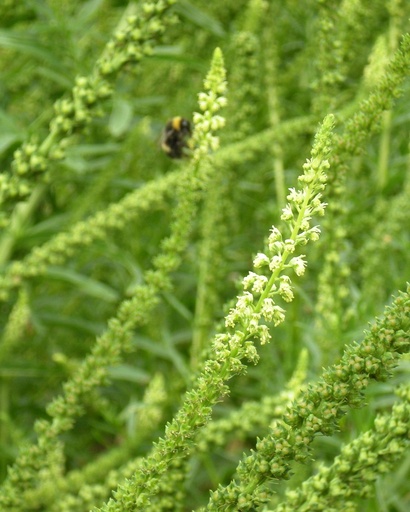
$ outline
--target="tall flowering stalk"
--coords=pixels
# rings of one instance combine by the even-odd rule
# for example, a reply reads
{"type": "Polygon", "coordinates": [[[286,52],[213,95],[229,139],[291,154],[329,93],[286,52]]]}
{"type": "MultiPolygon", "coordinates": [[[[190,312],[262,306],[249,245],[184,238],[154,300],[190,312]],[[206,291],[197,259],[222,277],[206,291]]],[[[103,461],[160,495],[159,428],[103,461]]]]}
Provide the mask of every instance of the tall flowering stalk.
{"type": "Polygon", "coordinates": [[[285,225],[284,235],[277,227],[272,227],[268,240],[266,253],[258,253],[254,260],[254,267],[257,271],[269,269],[270,276],[252,271],[243,279],[244,292],[238,299],[236,307],[231,310],[226,319],[226,327],[233,330],[235,335],[226,334],[219,337],[218,344],[225,341],[230,345],[239,345],[251,337],[259,338],[262,344],[267,342],[270,337],[268,326],[260,321],[279,325],[285,317],[283,308],[274,300],[278,295],[286,302],[292,302],[293,294],[290,277],[282,273],[291,268],[297,276],[303,276],[306,266],[305,255],[294,255],[295,251],[309,242],[318,240],[320,232],[319,226],[310,226],[313,215],[323,215],[326,204],[322,202],[322,193],[327,179],[325,172],[329,166],[327,159],[331,149],[333,116],[329,115],[325,119],[316,137],[310,158],[303,166],[304,172],[298,179],[302,189],[291,188],[287,197],[289,201],[283,210],[281,218],[285,225]]]}
{"type": "Polygon", "coordinates": [[[400,387],[397,394],[403,399],[394,405],[391,412],[387,414],[380,414],[376,417],[373,428],[359,436],[350,443],[342,447],[341,452],[331,466],[321,466],[317,474],[305,481],[299,489],[289,490],[286,494],[286,500],[275,508],[273,512],[292,512],[296,510],[300,512],[342,510],[349,512],[354,512],[358,509],[354,498],[358,496],[365,498],[373,495],[373,484],[379,476],[390,471],[393,466],[406,452],[410,445],[409,433],[410,425],[410,384],[400,387]]]}
{"type": "MultiPolygon", "coordinates": [[[[345,123],[343,131],[337,135],[336,149],[331,161],[335,171],[331,177],[329,211],[325,220],[327,240],[320,242],[326,244],[325,261],[319,277],[317,308],[317,327],[322,333],[319,341],[323,347],[324,356],[328,361],[340,347],[335,344],[331,347],[327,345],[328,339],[341,339],[346,328],[347,320],[353,313],[349,306],[351,302],[349,285],[352,281],[351,268],[347,263],[348,259],[342,256],[350,251],[348,241],[350,227],[345,223],[350,222],[347,218],[349,208],[347,182],[356,173],[352,158],[363,154],[364,148],[371,135],[379,130],[385,112],[391,109],[395,98],[400,97],[403,82],[409,74],[410,64],[410,34],[404,34],[399,46],[393,54],[390,61],[383,69],[384,73],[373,74],[372,79],[378,78],[375,87],[366,99],[361,101],[358,107],[345,123]]],[[[352,187],[353,194],[357,195],[357,187],[352,187]]],[[[378,64],[384,63],[379,55],[378,64]]],[[[355,197],[349,199],[354,201],[355,197]]]]}
{"type": "Polygon", "coordinates": [[[90,353],[85,358],[72,377],[63,386],[63,392],[52,401],[47,410],[52,420],[38,420],[35,426],[39,441],[33,446],[24,447],[14,464],[9,470],[8,477],[4,482],[0,496],[0,505],[16,512],[24,510],[25,492],[42,483],[48,480],[53,471],[61,471],[63,466],[63,447],[58,437],[73,427],[75,419],[83,413],[84,405],[97,388],[106,382],[108,367],[118,364],[124,351],[129,350],[131,338],[135,328],[146,323],[160,300],[160,294],[172,286],[170,274],[178,268],[182,260],[182,254],[188,244],[202,189],[205,185],[209,167],[201,167],[207,154],[218,146],[218,140],[213,131],[223,127],[224,119],[216,114],[226,102],[223,93],[226,87],[222,53],[218,48],[215,52],[210,71],[205,81],[205,92],[199,95],[199,105],[202,112],[195,115],[195,129],[194,142],[196,146],[190,164],[186,166],[177,187],[177,195],[178,203],[173,213],[170,235],[162,241],[161,252],[153,259],[153,268],[144,272],[145,283],[136,287],[132,298],[124,301],[120,304],[116,316],[109,320],[107,329],[97,340],[90,353]]]}
{"type": "Polygon", "coordinates": [[[15,151],[10,171],[0,173],[0,227],[7,227],[7,230],[0,239],[0,264],[7,262],[12,252],[15,242],[16,234],[38,208],[45,191],[45,183],[53,180],[53,165],[65,157],[67,147],[75,140],[75,136],[84,132],[94,119],[104,114],[102,106],[107,99],[113,96],[114,91],[113,84],[114,79],[125,66],[139,64],[144,57],[152,54],[154,45],[162,36],[168,24],[176,18],[166,15],[176,0],[161,0],[142,4],[138,15],[129,16],[106,45],[92,72],[87,76],[78,76],[69,96],[56,101],[54,106],[55,114],[50,123],[48,134],[41,142],[33,138],[25,143],[15,151]],[[25,198],[24,204],[17,208],[15,204],[25,198]],[[13,208],[12,216],[8,212],[13,208]]]}
{"type": "MultiPolygon", "coordinates": [[[[150,505],[150,498],[158,492],[159,485],[158,480],[177,459],[183,459],[193,450],[196,434],[210,419],[213,406],[229,393],[226,382],[235,375],[242,374],[246,370],[245,359],[256,364],[258,356],[254,341],[268,342],[270,336],[268,326],[264,322],[271,322],[276,326],[284,320],[284,310],[273,300],[277,295],[289,302],[294,298],[289,276],[280,274],[286,270],[293,270],[299,276],[305,272],[306,262],[303,256],[294,256],[295,249],[311,240],[318,240],[319,228],[311,225],[312,216],[324,214],[325,205],[322,201],[322,191],[325,186],[328,163],[327,158],[331,150],[333,116],[327,116],[317,134],[310,159],[305,163],[303,175],[299,177],[301,190],[291,189],[288,204],[281,215],[290,234],[284,239],[277,228],[272,228],[266,253],[259,253],[254,260],[255,270],[265,268],[271,271],[270,277],[252,272],[244,279],[244,292],[226,318],[227,333],[216,335],[212,347],[212,356],[205,364],[192,389],[186,395],[184,403],[172,422],[167,425],[164,438],[160,439],[150,455],[142,462],[138,473],[115,493],[115,498],[98,510],[102,512],[118,512],[122,510],[139,510],[150,505]]],[[[206,121],[206,115],[198,119],[206,121]]]]}
{"type": "MultiPolygon", "coordinates": [[[[192,139],[193,152],[186,179],[190,181],[196,191],[204,185],[204,181],[212,170],[208,164],[208,153],[218,148],[219,140],[213,133],[224,126],[224,119],[218,113],[226,103],[225,93],[226,89],[226,74],[221,50],[217,48],[214,53],[210,70],[204,82],[204,92],[199,94],[199,112],[194,114],[194,123],[195,127],[192,139]]],[[[167,428],[167,436],[158,442],[150,455],[139,464],[138,473],[124,485],[115,492],[115,500],[111,500],[99,510],[107,512],[124,510],[125,506],[132,510],[137,510],[141,507],[149,506],[151,498],[161,490],[159,477],[175,465],[175,460],[180,458],[188,452],[188,437],[184,433],[184,428],[175,433],[173,426],[178,424],[181,419],[176,419],[167,428]]],[[[166,268],[173,260],[167,260],[161,256],[154,261],[166,268]]],[[[154,272],[147,277],[153,285],[161,277],[154,272]]],[[[193,210],[185,210],[184,216],[192,221],[193,210]]],[[[190,204],[194,206],[199,198],[196,194],[190,204]]],[[[200,423],[203,419],[193,417],[193,423],[200,423]]],[[[163,244],[163,248],[169,248],[169,240],[163,244]]],[[[182,202],[186,200],[187,196],[186,192],[181,197],[182,202]]],[[[172,244],[179,242],[177,237],[172,244]]],[[[188,424],[188,430],[192,428],[188,424]]]]}
{"type": "MultiPolygon", "coordinates": [[[[255,506],[269,502],[272,492],[267,484],[272,481],[286,479],[290,476],[293,462],[306,463],[311,456],[310,445],[318,435],[331,435],[338,429],[339,421],[348,409],[362,405],[364,398],[364,391],[372,381],[384,381],[389,377],[401,354],[408,352],[410,347],[410,287],[407,292],[399,294],[391,308],[386,309],[385,316],[376,323],[360,345],[354,344],[348,346],[339,362],[325,371],[318,382],[307,387],[289,408],[283,419],[275,422],[269,435],[257,440],[256,449],[249,455],[244,457],[237,469],[238,478],[225,487],[221,486],[213,493],[206,509],[210,511],[253,510],[255,506]]],[[[397,436],[408,435],[408,413],[404,410],[404,416],[399,421],[399,427],[396,431],[397,436]],[[407,421],[407,432],[402,430],[407,421]]],[[[384,455],[377,452],[377,443],[372,445],[372,450],[368,450],[368,456],[374,460],[384,455]]],[[[401,446],[409,442],[405,438],[401,441],[401,446]]],[[[325,507],[316,510],[331,510],[325,507]]],[[[301,510],[313,510],[307,508],[301,510]]]]}
{"type": "MultiPolygon", "coordinates": [[[[291,302],[294,296],[290,277],[285,272],[292,271],[298,276],[302,276],[306,268],[306,260],[304,255],[295,255],[296,251],[311,241],[319,240],[320,228],[311,222],[314,215],[323,215],[326,205],[322,200],[322,193],[326,183],[326,171],[329,167],[328,158],[332,148],[334,119],[330,114],[324,120],[316,135],[310,158],[303,166],[304,173],[298,178],[301,189],[291,188],[287,197],[288,202],[283,210],[281,218],[284,224],[282,231],[275,227],[271,229],[265,252],[258,253],[254,260],[254,271],[250,271],[243,281],[244,292],[238,298],[235,306],[230,311],[225,320],[227,332],[216,336],[213,345],[213,357],[205,363],[205,368],[197,383],[197,388],[188,394],[187,400],[177,418],[180,422],[179,429],[183,427],[184,415],[192,415],[195,406],[204,410],[204,416],[209,414],[211,405],[227,394],[228,390],[225,382],[233,376],[244,372],[246,368],[242,361],[257,362],[259,357],[254,343],[257,339],[264,345],[271,337],[268,324],[278,325],[285,320],[285,311],[277,302],[278,297],[286,302],[291,302]]],[[[208,510],[236,510],[240,503],[241,494],[237,489],[213,492],[208,510]]],[[[246,491],[250,496],[257,486],[253,484],[246,491]]]]}

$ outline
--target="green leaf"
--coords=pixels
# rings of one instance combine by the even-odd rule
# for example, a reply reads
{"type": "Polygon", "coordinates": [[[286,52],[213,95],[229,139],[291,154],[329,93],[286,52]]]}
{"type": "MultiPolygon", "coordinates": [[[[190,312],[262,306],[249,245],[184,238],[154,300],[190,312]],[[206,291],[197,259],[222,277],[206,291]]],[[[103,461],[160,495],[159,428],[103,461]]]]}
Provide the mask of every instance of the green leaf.
{"type": "Polygon", "coordinates": [[[109,368],[108,374],[112,379],[117,380],[123,380],[140,384],[147,384],[151,378],[150,374],[144,371],[139,368],[129,365],[124,364],[118,366],[109,368]]]}
{"type": "Polygon", "coordinates": [[[54,68],[60,70],[61,74],[65,72],[61,62],[52,51],[53,50],[39,43],[37,36],[33,36],[30,34],[9,30],[4,30],[0,30],[0,48],[5,48],[31,56],[46,62],[54,68]]]}
{"type": "Polygon", "coordinates": [[[37,312],[35,314],[34,320],[36,324],[40,323],[42,328],[45,325],[49,326],[66,327],[72,330],[85,333],[88,335],[95,336],[99,335],[105,329],[105,324],[98,322],[92,322],[84,320],[78,317],[71,316],[53,313],[37,312]]]}
{"type": "Polygon", "coordinates": [[[116,98],[113,102],[113,106],[108,126],[111,134],[115,137],[119,137],[129,130],[133,117],[133,111],[132,106],[129,102],[125,100],[120,98],[116,98]]]}
{"type": "Polygon", "coordinates": [[[120,297],[118,292],[109,286],[70,269],[58,267],[49,267],[46,272],[45,275],[50,278],[66,282],[74,286],[82,293],[99,299],[105,302],[112,303],[120,299],[120,297]]]}
{"type": "Polygon", "coordinates": [[[175,7],[176,12],[183,17],[189,20],[199,27],[207,31],[212,33],[217,36],[224,37],[226,33],[223,27],[219,21],[213,18],[203,11],[197,7],[196,7],[187,1],[180,1],[175,7]]]}

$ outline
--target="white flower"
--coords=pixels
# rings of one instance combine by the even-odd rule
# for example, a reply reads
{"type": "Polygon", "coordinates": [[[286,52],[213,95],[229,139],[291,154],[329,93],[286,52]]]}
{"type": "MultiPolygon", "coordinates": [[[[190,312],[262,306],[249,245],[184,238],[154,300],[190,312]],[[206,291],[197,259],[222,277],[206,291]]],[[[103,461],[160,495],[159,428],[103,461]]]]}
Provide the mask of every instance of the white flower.
{"type": "Polygon", "coordinates": [[[259,358],[256,348],[253,343],[249,342],[245,342],[245,356],[249,361],[254,363],[255,364],[258,362],[259,358]]]}
{"type": "Polygon", "coordinates": [[[246,290],[252,286],[258,274],[254,273],[255,272],[250,271],[246,277],[244,278],[242,282],[245,290],[246,290]]]}
{"type": "Polygon", "coordinates": [[[272,298],[267,297],[263,302],[262,308],[261,309],[261,313],[265,320],[265,321],[269,322],[272,321],[274,314],[275,303],[272,298]]]}
{"type": "Polygon", "coordinates": [[[296,275],[301,276],[304,274],[306,267],[306,262],[303,258],[306,256],[302,255],[292,258],[289,263],[289,266],[295,270],[296,275]]]}
{"type": "Polygon", "coordinates": [[[217,99],[216,101],[220,108],[222,108],[226,106],[228,102],[227,98],[223,96],[222,96],[218,98],[217,99]]]}
{"type": "Polygon", "coordinates": [[[294,296],[292,289],[291,284],[290,278],[287,276],[282,276],[280,279],[279,292],[280,296],[287,302],[291,302],[293,300],[294,296]]]}
{"type": "Polygon", "coordinates": [[[291,206],[288,204],[282,209],[282,213],[281,218],[283,221],[288,221],[293,219],[293,214],[291,206]]]}
{"type": "Polygon", "coordinates": [[[199,112],[194,112],[193,117],[193,121],[195,125],[196,126],[202,122],[204,118],[203,114],[197,113],[199,112]]]}
{"type": "Polygon", "coordinates": [[[269,243],[268,247],[270,252],[273,254],[277,254],[277,255],[282,253],[284,249],[284,243],[280,241],[276,241],[272,243],[269,243]]]}
{"type": "Polygon", "coordinates": [[[265,325],[260,325],[259,327],[258,334],[262,345],[268,343],[271,337],[268,327],[265,325]]]}
{"type": "Polygon", "coordinates": [[[248,326],[248,331],[250,334],[254,334],[258,332],[259,326],[260,314],[256,313],[252,313],[252,315],[249,321],[248,326]]]}
{"type": "Polygon", "coordinates": [[[319,227],[317,226],[313,226],[313,227],[309,229],[310,230],[306,232],[306,234],[310,240],[315,241],[316,241],[319,239],[321,231],[319,227]]]}
{"type": "Polygon", "coordinates": [[[261,268],[262,266],[269,265],[270,261],[268,257],[263,253],[257,253],[253,261],[253,264],[255,268],[261,268]]]}
{"type": "Polygon", "coordinates": [[[213,344],[214,348],[216,351],[220,351],[226,349],[227,346],[229,341],[229,335],[225,333],[226,334],[219,334],[215,335],[214,341],[213,344]]]}
{"type": "Polygon", "coordinates": [[[269,245],[270,244],[281,240],[282,238],[281,232],[274,226],[272,226],[268,240],[269,245]]]}
{"type": "Polygon", "coordinates": [[[259,294],[263,293],[265,286],[268,281],[268,279],[267,277],[262,275],[258,275],[254,282],[252,289],[253,292],[259,294]]]}
{"type": "Polygon", "coordinates": [[[238,317],[236,309],[232,308],[228,314],[225,318],[225,325],[227,328],[232,327],[232,328],[235,327],[238,317]]]}
{"type": "Polygon", "coordinates": [[[314,213],[320,216],[323,216],[325,211],[325,209],[327,205],[327,203],[321,202],[314,208],[314,213]]]}
{"type": "Polygon", "coordinates": [[[306,215],[302,220],[300,227],[301,231],[308,231],[310,227],[310,223],[311,217],[310,215],[306,215]]]}
{"type": "Polygon", "coordinates": [[[285,310],[279,306],[275,304],[272,298],[266,298],[262,306],[261,313],[264,318],[266,322],[273,322],[275,326],[276,326],[283,322],[285,318],[285,310]]]}
{"type": "Polygon", "coordinates": [[[305,191],[303,190],[297,190],[294,188],[290,188],[289,191],[290,192],[287,197],[288,200],[295,203],[296,204],[302,204],[304,200],[305,196],[305,191]]]}
{"type": "Polygon", "coordinates": [[[292,253],[294,252],[295,248],[295,241],[291,239],[286,239],[284,243],[284,247],[287,252],[292,253]]]}
{"type": "Polygon", "coordinates": [[[282,265],[282,257],[280,256],[276,256],[276,255],[272,257],[269,264],[269,268],[271,271],[272,272],[281,267],[282,265]]]}
{"type": "Polygon", "coordinates": [[[268,279],[266,276],[257,274],[251,271],[250,271],[247,276],[243,279],[243,284],[245,289],[251,288],[253,292],[259,294],[263,292],[266,283],[267,283],[268,279]]]}
{"type": "Polygon", "coordinates": [[[245,291],[241,296],[239,296],[235,307],[231,309],[229,313],[225,319],[225,325],[228,329],[230,327],[234,328],[236,324],[251,316],[253,312],[253,295],[250,293],[245,291]]]}
{"type": "Polygon", "coordinates": [[[221,116],[213,116],[211,122],[211,127],[213,131],[219,130],[225,126],[225,118],[224,118],[221,116]]]}
{"type": "Polygon", "coordinates": [[[253,304],[253,295],[249,292],[244,292],[243,294],[239,296],[236,304],[236,308],[239,310],[243,310],[249,307],[249,305],[253,304]]]}
{"type": "Polygon", "coordinates": [[[233,350],[241,346],[243,337],[240,333],[236,332],[233,335],[229,336],[229,340],[228,341],[230,349],[233,350]]]}
{"type": "Polygon", "coordinates": [[[275,309],[273,319],[274,325],[277,326],[285,320],[285,310],[279,306],[276,305],[274,309],[275,309]]]}

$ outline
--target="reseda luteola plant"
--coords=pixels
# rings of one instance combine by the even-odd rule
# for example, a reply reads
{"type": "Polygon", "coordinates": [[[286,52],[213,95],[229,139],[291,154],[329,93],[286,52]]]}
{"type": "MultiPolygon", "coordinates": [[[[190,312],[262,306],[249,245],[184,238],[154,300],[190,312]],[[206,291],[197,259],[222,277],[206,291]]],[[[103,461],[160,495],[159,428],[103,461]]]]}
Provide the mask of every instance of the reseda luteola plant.
{"type": "Polygon", "coordinates": [[[0,224],[3,228],[8,225],[11,232],[4,235],[0,247],[0,262],[5,263],[10,252],[13,242],[13,233],[24,220],[38,206],[45,189],[40,186],[34,187],[35,183],[50,179],[49,175],[52,171],[51,164],[64,158],[67,146],[72,142],[75,135],[84,131],[94,118],[103,115],[102,102],[113,96],[113,88],[111,83],[117,74],[127,65],[139,63],[144,57],[153,53],[153,44],[159,40],[167,25],[175,19],[171,16],[164,16],[176,0],[167,0],[153,3],[144,3],[139,15],[129,16],[125,23],[107,44],[92,73],[88,76],[77,77],[75,85],[72,90],[72,97],[59,100],[54,105],[55,115],[50,124],[48,136],[40,143],[31,140],[15,151],[10,172],[0,174],[0,205],[13,204],[31,194],[23,215],[15,213],[11,219],[6,218],[5,211],[1,211],[0,224]]]}
{"type": "Polygon", "coordinates": [[[24,510],[25,497],[23,491],[30,491],[30,487],[38,485],[38,481],[50,476],[54,472],[61,472],[57,469],[62,464],[58,436],[73,427],[74,419],[83,412],[82,401],[89,399],[96,387],[104,383],[108,366],[118,364],[123,352],[128,350],[132,331],[136,326],[146,323],[159,299],[159,294],[171,287],[170,274],[180,265],[181,255],[188,242],[191,227],[202,189],[210,171],[205,161],[208,151],[217,149],[219,139],[212,133],[223,126],[224,120],[217,113],[227,102],[223,95],[226,85],[221,51],[216,49],[210,72],[204,82],[205,93],[199,93],[199,108],[202,113],[196,113],[194,118],[195,128],[193,140],[195,146],[190,165],[186,167],[177,185],[178,205],[174,212],[174,218],[171,228],[171,235],[162,242],[162,252],[156,256],[153,263],[154,268],[145,274],[145,283],[135,289],[133,298],[123,301],[119,307],[117,315],[109,321],[107,331],[98,339],[89,356],[86,357],[73,376],[63,387],[64,392],[51,403],[47,410],[48,414],[53,418],[52,422],[44,420],[37,422],[36,428],[39,438],[36,445],[25,448],[13,468],[10,469],[8,478],[3,485],[3,493],[0,497],[0,504],[15,510],[24,510]]]}
{"type": "MultiPolygon", "coordinates": [[[[252,510],[255,505],[269,502],[272,490],[265,486],[266,481],[289,478],[293,461],[305,463],[310,456],[309,446],[317,435],[331,435],[338,427],[338,423],[349,407],[359,407],[365,398],[363,392],[372,380],[382,381],[388,378],[400,354],[408,353],[410,346],[409,328],[410,324],[410,286],[408,291],[397,298],[392,308],[387,310],[385,317],[374,326],[361,345],[352,345],[347,348],[340,362],[327,370],[317,384],[310,385],[290,406],[282,421],[274,422],[271,433],[257,442],[256,449],[251,455],[244,457],[238,468],[238,481],[233,481],[225,488],[221,486],[212,495],[207,510],[252,510]]],[[[363,450],[365,462],[355,469],[365,481],[374,481],[375,475],[384,472],[395,457],[400,457],[408,446],[409,421],[408,404],[396,409],[400,416],[392,421],[392,438],[383,440],[383,446],[377,446],[377,455],[370,449],[366,452],[366,441],[357,440],[355,450],[363,450]],[[391,451],[387,446],[391,441],[391,451]]],[[[290,498],[298,497],[301,510],[335,510],[344,507],[348,498],[352,495],[366,496],[371,492],[370,488],[357,485],[353,488],[349,483],[349,478],[355,479],[349,467],[344,476],[343,468],[337,476],[342,482],[332,481],[313,492],[309,482],[304,485],[311,493],[289,493],[290,498]],[[320,496],[320,490],[326,491],[320,496]]],[[[369,436],[380,439],[377,431],[369,436]]],[[[277,510],[291,510],[280,505],[277,510]]],[[[405,389],[402,395],[405,400],[408,395],[405,389]]],[[[375,426],[385,425],[381,419],[375,426]]]]}
{"type": "MultiPolygon", "coordinates": [[[[159,440],[152,452],[141,464],[136,475],[116,491],[115,498],[97,510],[104,512],[119,511],[133,504],[134,509],[149,507],[151,497],[157,493],[158,478],[168,470],[173,460],[189,454],[192,449],[192,443],[198,430],[209,421],[212,407],[229,392],[226,382],[234,376],[243,373],[246,369],[245,361],[257,363],[258,357],[255,341],[265,344],[271,336],[266,322],[277,326],[285,319],[285,311],[277,302],[277,296],[288,302],[294,299],[290,277],[283,273],[290,268],[298,277],[304,274],[306,263],[303,255],[294,256],[296,249],[319,237],[319,227],[311,225],[312,215],[323,215],[325,206],[322,200],[322,191],[325,186],[328,163],[327,158],[331,150],[333,118],[327,117],[317,135],[311,157],[304,166],[304,172],[299,179],[301,190],[292,189],[288,197],[289,202],[283,211],[282,218],[287,228],[283,236],[277,227],[272,227],[265,252],[257,254],[254,261],[254,270],[267,269],[269,276],[251,271],[243,280],[244,291],[225,319],[227,332],[216,335],[211,348],[211,356],[205,363],[191,390],[187,392],[183,405],[165,431],[165,437],[159,440]]],[[[229,506],[241,505],[242,496],[239,492],[229,506]]],[[[207,100],[205,104],[211,106],[216,98],[216,93],[207,100]]],[[[212,500],[217,501],[221,493],[214,492],[212,500]]],[[[215,504],[215,510],[221,509],[221,505],[215,504]]]]}
{"type": "Polygon", "coordinates": [[[347,122],[343,134],[339,135],[338,151],[335,157],[335,172],[333,176],[331,192],[332,198],[329,210],[329,220],[325,222],[327,228],[337,222],[337,229],[327,229],[327,248],[324,265],[319,280],[319,295],[316,307],[319,313],[317,322],[324,331],[322,342],[327,353],[331,349],[327,345],[326,337],[342,337],[348,323],[349,315],[354,314],[348,304],[349,291],[346,283],[351,272],[349,265],[343,260],[342,255],[347,243],[348,230],[346,226],[347,208],[344,200],[347,194],[346,187],[346,176],[354,167],[349,168],[348,163],[363,152],[363,147],[374,132],[380,130],[380,123],[384,112],[391,108],[394,97],[400,94],[400,88],[410,69],[410,39],[409,34],[405,34],[402,39],[398,50],[394,52],[391,61],[385,64],[388,70],[385,74],[378,72],[376,86],[367,99],[362,101],[353,115],[347,122]]]}
{"type": "Polygon", "coordinates": [[[393,405],[392,414],[381,414],[376,417],[374,430],[367,431],[352,442],[342,447],[340,455],[335,458],[335,462],[330,466],[321,466],[317,474],[305,481],[299,489],[287,492],[287,500],[276,507],[274,512],[290,512],[296,510],[305,511],[314,510],[345,510],[349,512],[357,510],[356,503],[349,498],[359,496],[363,498],[371,496],[373,491],[372,485],[379,475],[390,471],[398,455],[405,452],[408,447],[408,428],[410,413],[410,388],[408,384],[399,388],[396,393],[404,400],[393,405]]]}
{"type": "MultiPolygon", "coordinates": [[[[100,13],[106,46],[89,73],[82,71],[63,98],[48,97],[56,113],[42,135],[30,138],[4,158],[10,170],[0,174],[0,267],[1,333],[0,356],[0,467],[3,471],[2,453],[10,468],[0,489],[0,509],[13,512],[232,511],[356,511],[366,503],[372,512],[406,508],[410,422],[407,358],[410,347],[410,286],[404,291],[410,270],[408,258],[409,197],[407,112],[410,47],[409,25],[410,5],[402,0],[356,0],[278,3],[255,0],[217,3],[159,0],[128,7],[112,38],[106,37],[106,21],[100,13]],[[147,127],[148,139],[134,140],[131,129],[118,139],[114,168],[129,160],[126,177],[99,167],[106,179],[95,180],[90,167],[70,175],[64,167],[68,146],[102,142],[94,128],[117,94],[123,106],[129,100],[125,91],[129,83],[142,106],[136,122],[147,127]],[[168,163],[153,143],[159,118],[188,114],[194,108],[194,130],[187,159],[168,163]],[[52,193],[66,178],[88,185],[75,187],[85,208],[59,205],[52,193]],[[192,104],[200,87],[196,71],[209,65],[210,48],[224,47],[215,51],[196,109],[192,104]],[[45,374],[32,373],[47,397],[34,398],[33,377],[24,375],[26,360],[45,374]],[[82,294],[89,284],[108,286],[110,301],[82,294]],[[20,413],[34,404],[35,434],[20,413]],[[52,274],[73,276],[78,288],[50,280],[52,274]],[[52,319],[54,299],[68,317],[52,319]],[[164,37],[174,38],[181,46],[157,47],[164,37]],[[128,69],[138,69],[138,75],[121,80],[128,69]],[[103,271],[96,260],[109,260],[109,271],[103,271]],[[383,475],[394,471],[386,492],[383,475]],[[181,31],[173,15],[175,2],[180,16],[181,31]],[[384,303],[393,292],[396,298],[381,312],[384,303]],[[59,213],[73,221],[59,225],[59,213]],[[201,65],[191,67],[191,51],[201,65]],[[221,148],[217,132],[223,127],[221,148]]],[[[19,20],[36,12],[28,3],[13,12],[19,20]]],[[[103,4],[117,20],[121,1],[103,4]]],[[[0,22],[14,18],[8,1],[0,22]]]]}

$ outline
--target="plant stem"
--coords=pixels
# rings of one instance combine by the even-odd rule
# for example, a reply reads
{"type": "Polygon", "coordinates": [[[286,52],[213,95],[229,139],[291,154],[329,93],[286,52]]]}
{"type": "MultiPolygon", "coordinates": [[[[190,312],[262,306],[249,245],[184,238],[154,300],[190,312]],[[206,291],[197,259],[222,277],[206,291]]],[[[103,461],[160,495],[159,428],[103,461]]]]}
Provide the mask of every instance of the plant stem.
{"type": "Polygon", "coordinates": [[[44,194],[46,187],[44,184],[39,184],[33,191],[27,201],[19,203],[15,208],[8,228],[1,238],[0,243],[0,266],[5,265],[9,260],[13,251],[13,249],[22,229],[28,222],[31,216],[39,204],[44,194]]]}

